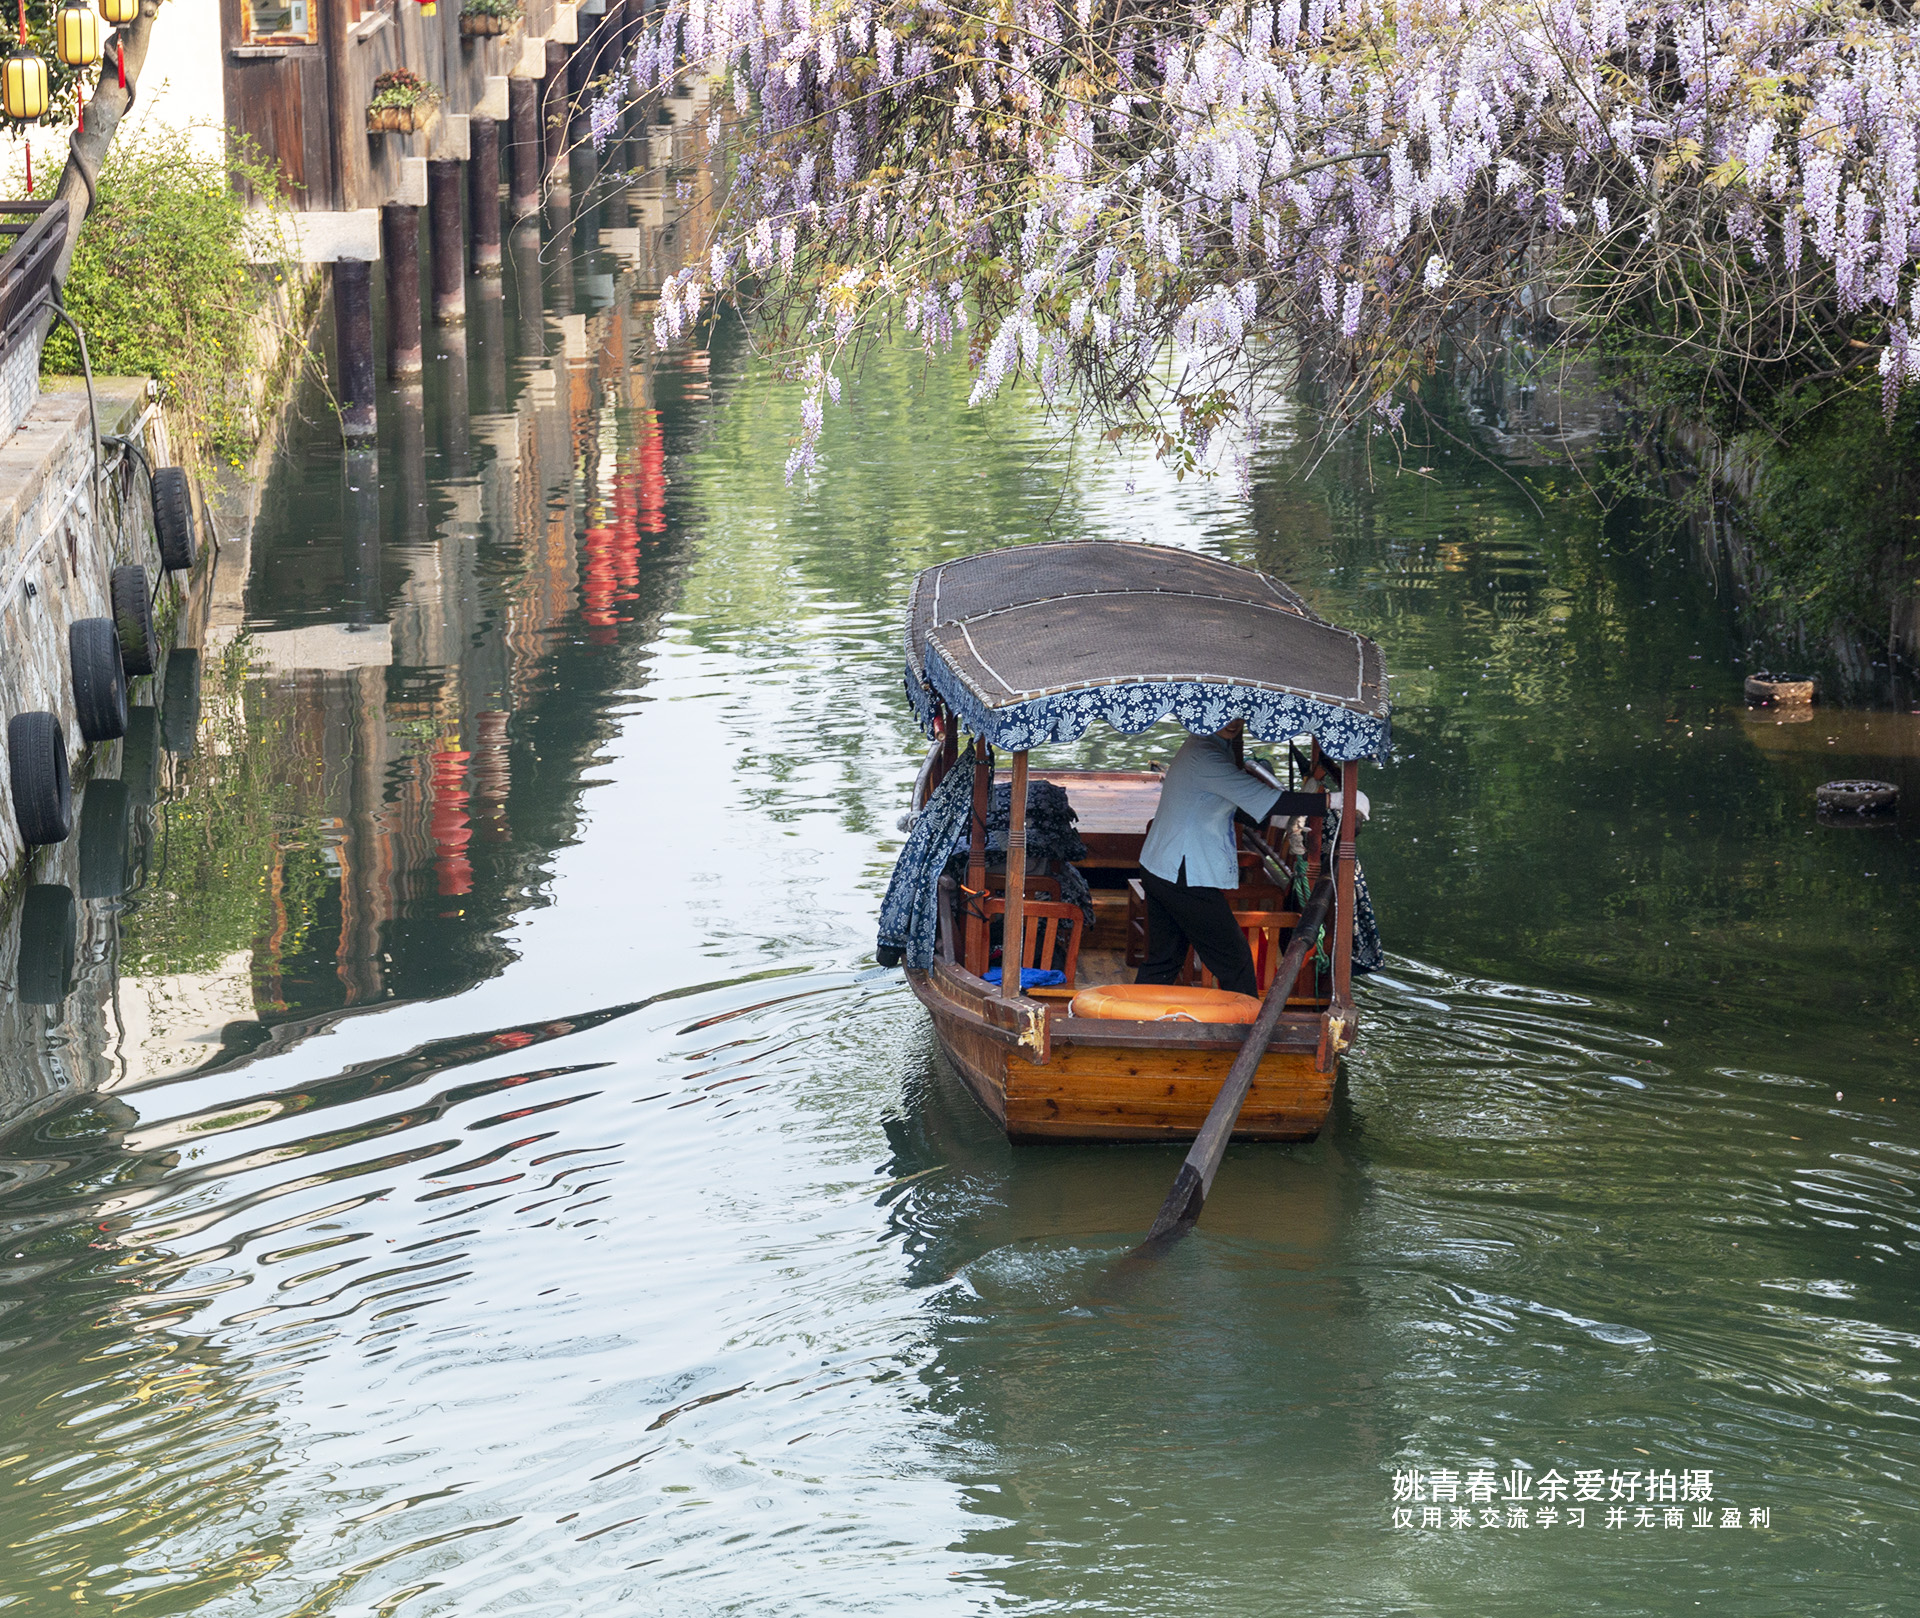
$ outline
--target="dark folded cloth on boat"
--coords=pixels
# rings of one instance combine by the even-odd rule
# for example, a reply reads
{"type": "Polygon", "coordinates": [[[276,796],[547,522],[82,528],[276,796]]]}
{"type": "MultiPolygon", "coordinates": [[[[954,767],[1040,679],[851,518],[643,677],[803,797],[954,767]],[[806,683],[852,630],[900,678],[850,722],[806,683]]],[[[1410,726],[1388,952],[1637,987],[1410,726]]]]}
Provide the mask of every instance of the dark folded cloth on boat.
{"type": "Polygon", "coordinates": [[[880,912],[876,958],[881,966],[904,965],[910,969],[925,970],[932,966],[938,929],[938,883],[955,845],[964,847],[969,835],[974,744],[970,744],[916,818],[896,862],[880,912]]]}
{"type": "MultiPolygon", "coordinates": [[[[1067,792],[1056,783],[1035,779],[1028,782],[1026,825],[1029,860],[1040,858],[1071,862],[1087,857],[1088,849],[1076,829],[1077,813],[1072,807],[1067,792]]],[[[1010,819],[1011,781],[997,783],[992,790],[987,821],[987,848],[990,853],[1005,852],[1010,819]]]]}
{"type": "MultiPolygon", "coordinates": [[[[1064,788],[1043,780],[1029,780],[1027,804],[1027,871],[1029,876],[1052,876],[1060,882],[1062,901],[1079,907],[1088,926],[1093,924],[1094,912],[1091,888],[1073,862],[1086,857],[1088,850],[1076,829],[1077,815],[1064,788]]],[[[992,788],[987,819],[987,871],[1004,876],[1010,816],[1011,782],[1000,782],[992,788]]],[[[949,862],[948,872],[963,883],[970,851],[964,840],[949,862]]]]}
{"type": "MultiPolygon", "coordinates": [[[[970,846],[974,744],[970,744],[916,818],[898,858],[882,905],[876,958],[882,966],[901,965],[924,971],[932,965],[938,929],[938,880],[944,870],[964,884],[970,846]]],[[[1072,863],[1089,852],[1074,826],[1077,816],[1064,789],[1051,782],[1028,781],[1028,874],[1052,875],[1060,882],[1063,901],[1077,905],[1089,926],[1094,918],[1092,895],[1084,876],[1072,863]]],[[[1011,785],[1003,781],[990,793],[987,823],[988,869],[1004,872],[1006,834],[1010,815],[1011,785]]]]}

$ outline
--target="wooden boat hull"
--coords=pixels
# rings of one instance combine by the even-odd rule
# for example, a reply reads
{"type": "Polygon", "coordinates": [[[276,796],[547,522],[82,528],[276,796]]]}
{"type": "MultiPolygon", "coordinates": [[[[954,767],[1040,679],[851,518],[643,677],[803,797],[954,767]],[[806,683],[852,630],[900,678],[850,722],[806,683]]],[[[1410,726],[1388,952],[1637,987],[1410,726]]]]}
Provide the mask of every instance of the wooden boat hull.
{"type": "MultiPolygon", "coordinates": [[[[932,1016],[941,1044],[975,1098],[1013,1140],[1178,1141],[1195,1136],[1237,1054],[1244,1029],[1206,1025],[1108,1022],[1072,1018],[1043,1005],[1007,1004],[985,983],[944,960],[927,972],[908,972],[909,983],[932,1016]]],[[[1248,1141],[1301,1141],[1317,1137],[1331,1109],[1339,1052],[1351,1038],[1351,1025],[1318,1012],[1288,1012],[1258,1070],[1233,1139],[1248,1141]]]]}

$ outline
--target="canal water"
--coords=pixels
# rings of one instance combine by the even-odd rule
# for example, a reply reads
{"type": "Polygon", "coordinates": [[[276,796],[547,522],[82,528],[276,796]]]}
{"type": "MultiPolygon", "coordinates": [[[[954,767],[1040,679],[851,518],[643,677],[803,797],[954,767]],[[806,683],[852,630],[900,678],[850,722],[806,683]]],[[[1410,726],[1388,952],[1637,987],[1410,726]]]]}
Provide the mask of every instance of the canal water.
{"type": "MultiPolygon", "coordinates": [[[[877,354],[830,413],[816,480],[782,483],[799,398],[724,325],[706,347],[653,353],[649,293],[675,244],[661,197],[613,197],[546,241],[517,238],[503,289],[470,284],[471,323],[436,335],[423,394],[382,396],[379,455],[344,457],[311,397],[169,671],[92,787],[72,982],[9,922],[9,1122],[0,1143],[0,1607],[31,1614],[899,1613],[1808,1615],[1906,1612],[1920,1536],[1920,1038],[1914,820],[1865,831],[1818,824],[1814,786],[1865,772],[1920,790],[1913,702],[1780,721],[1741,704],[1749,655],[1713,575],[1658,523],[1599,518],[1565,472],[1528,461],[1524,398],[1451,402],[1432,448],[1399,459],[1375,442],[1313,461],[1303,416],[1275,412],[1250,499],[1120,459],[1016,397],[970,412],[961,363],[877,354]],[[1115,1270],[1171,1183],[1177,1149],[1008,1148],[960,1088],[899,976],[871,970],[874,918],[922,746],[900,688],[899,613],[914,570],[981,547],[1075,534],[1155,539],[1266,567],[1383,644],[1395,681],[1395,746],[1361,842],[1387,946],[1328,1131],[1313,1145],[1233,1149],[1198,1234],[1145,1271],[1115,1270]]],[[[1095,763],[1166,755],[1180,738],[1160,731],[1060,750],[1095,763]]]]}

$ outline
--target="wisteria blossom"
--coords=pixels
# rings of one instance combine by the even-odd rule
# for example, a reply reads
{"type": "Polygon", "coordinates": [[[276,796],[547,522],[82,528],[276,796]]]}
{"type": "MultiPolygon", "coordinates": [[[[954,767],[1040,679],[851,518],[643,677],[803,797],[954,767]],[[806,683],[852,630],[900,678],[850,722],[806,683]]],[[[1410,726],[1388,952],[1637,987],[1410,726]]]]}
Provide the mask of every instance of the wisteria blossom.
{"type": "Polygon", "coordinates": [[[1407,391],[1447,340],[1472,344],[1521,307],[1553,307],[1567,342],[1622,326],[1712,370],[1800,364],[1881,387],[1890,408],[1919,373],[1920,53],[1912,26],[1864,5],[1763,0],[1411,0],[1294,0],[1206,9],[1154,0],[988,0],[975,10],[943,0],[671,0],[591,116],[599,140],[627,101],[692,70],[731,77],[708,133],[726,188],[711,251],[662,290],[656,335],[670,342],[716,300],[733,300],[778,335],[808,388],[791,475],[810,466],[833,380],[862,344],[901,327],[932,349],[965,342],[982,402],[1020,376],[1118,428],[1158,433],[1162,448],[1192,456],[1228,417],[1252,419],[1264,390],[1307,376],[1323,385],[1334,424],[1399,422],[1407,391]]]}

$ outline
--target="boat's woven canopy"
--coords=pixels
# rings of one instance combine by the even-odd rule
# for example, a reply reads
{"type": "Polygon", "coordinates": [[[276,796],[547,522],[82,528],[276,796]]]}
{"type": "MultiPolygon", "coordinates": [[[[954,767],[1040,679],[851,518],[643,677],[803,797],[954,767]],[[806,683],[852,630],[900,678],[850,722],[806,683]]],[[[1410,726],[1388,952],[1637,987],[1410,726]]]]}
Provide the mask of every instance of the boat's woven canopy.
{"type": "Polygon", "coordinates": [[[925,723],[943,703],[967,730],[1010,750],[1073,740],[1100,718],[1131,735],[1170,715],[1194,732],[1209,733],[1238,717],[1262,740],[1312,733],[1335,760],[1379,756],[1386,750],[1388,705],[1383,660],[1374,642],[1324,622],[1287,587],[1252,570],[1164,547],[1117,542],[1069,542],[983,553],[929,570],[917,578],[909,606],[907,686],[925,723]]]}

